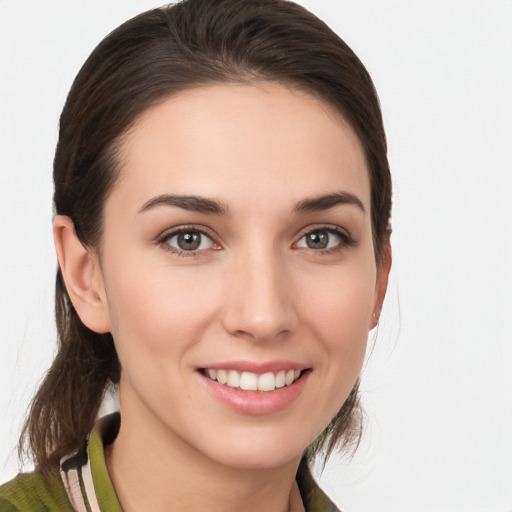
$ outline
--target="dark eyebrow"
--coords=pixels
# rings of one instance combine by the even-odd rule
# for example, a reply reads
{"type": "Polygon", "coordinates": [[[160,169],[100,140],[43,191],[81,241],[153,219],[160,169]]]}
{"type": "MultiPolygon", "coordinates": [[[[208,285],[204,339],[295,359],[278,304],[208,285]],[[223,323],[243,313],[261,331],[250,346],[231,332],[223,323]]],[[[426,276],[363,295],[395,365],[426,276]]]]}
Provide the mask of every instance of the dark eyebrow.
{"type": "Polygon", "coordinates": [[[353,205],[360,209],[362,212],[366,212],[361,200],[354,194],[347,192],[340,192],[338,193],[333,193],[305,199],[298,203],[295,208],[295,212],[299,213],[318,212],[327,210],[339,205],[353,205]]]}
{"type": "Polygon", "coordinates": [[[165,194],[154,197],[146,202],[139,211],[140,214],[155,207],[164,205],[168,206],[177,207],[187,210],[206,214],[223,215],[228,215],[228,208],[220,202],[216,200],[198,196],[190,195],[176,195],[165,194]]]}

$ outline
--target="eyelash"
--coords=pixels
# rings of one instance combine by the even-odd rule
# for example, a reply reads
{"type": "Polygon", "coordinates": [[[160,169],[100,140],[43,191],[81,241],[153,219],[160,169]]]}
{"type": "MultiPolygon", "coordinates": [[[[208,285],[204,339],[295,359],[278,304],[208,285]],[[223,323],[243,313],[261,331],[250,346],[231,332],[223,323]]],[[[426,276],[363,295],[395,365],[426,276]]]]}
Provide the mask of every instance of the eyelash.
{"type": "Polygon", "coordinates": [[[309,248],[315,255],[326,255],[340,252],[356,245],[356,240],[350,236],[347,232],[334,225],[320,225],[313,228],[309,227],[302,232],[298,240],[294,245],[295,245],[306,236],[316,233],[322,232],[337,236],[340,240],[338,244],[333,247],[325,249],[316,249],[309,248]]]}
{"type": "MultiPolygon", "coordinates": [[[[186,233],[196,233],[206,237],[211,240],[211,243],[220,246],[211,235],[204,230],[193,226],[183,226],[179,228],[163,234],[157,239],[157,243],[165,250],[179,257],[199,257],[202,253],[209,249],[195,250],[181,250],[174,247],[169,244],[169,240],[176,236],[186,233]]],[[[356,241],[348,234],[336,226],[324,225],[307,229],[302,232],[295,245],[305,237],[312,234],[322,232],[337,236],[341,241],[333,247],[322,249],[304,248],[309,250],[318,255],[337,253],[345,249],[356,245],[356,241]]],[[[302,247],[297,249],[303,249],[302,247]]]]}
{"type": "Polygon", "coordinates": [[[198,257],[207,249],[199,250],[189,250],[191,251],[177,249],[169,244],[169,240],[176,236],[186,233],[197,233],[211,240],[212,244],[219,245],[211,235],[210,235],[204,230],[194,226],[183,226],[170,232],[166,232],[157,239],[157,243],[165,250],[179,257],[198,257]]]}

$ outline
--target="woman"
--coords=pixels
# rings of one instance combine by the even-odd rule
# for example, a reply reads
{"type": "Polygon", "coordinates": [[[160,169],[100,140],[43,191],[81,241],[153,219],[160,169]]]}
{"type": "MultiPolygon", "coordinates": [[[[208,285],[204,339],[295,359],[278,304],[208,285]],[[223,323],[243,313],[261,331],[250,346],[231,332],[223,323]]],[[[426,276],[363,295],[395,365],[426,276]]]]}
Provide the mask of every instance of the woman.
{"type": "Polygon", "coordinates": [[[60,350],[32,405],[24,432],[34,457],[36,472],[19,476],[0,489],[0,510],[215,510],[316,511],[337,509],[311,480],[306,463],[320,450],[358,443],[357,380],[365,352],[367,333],[378,321],[390,266],[389,226],[391,187],[380,108],[370,77],[357,57],[328,27],[301,7],[277,0],[187,0],[172,7],[149,11],[123,24],[98,46],[77,76],[63,110],[54,166],[55,203],[54,234],[59,263],[55,295],[60,350]],[[119,386],[120,412],[95,422],[102,399],[110,385],[119,386]]]}

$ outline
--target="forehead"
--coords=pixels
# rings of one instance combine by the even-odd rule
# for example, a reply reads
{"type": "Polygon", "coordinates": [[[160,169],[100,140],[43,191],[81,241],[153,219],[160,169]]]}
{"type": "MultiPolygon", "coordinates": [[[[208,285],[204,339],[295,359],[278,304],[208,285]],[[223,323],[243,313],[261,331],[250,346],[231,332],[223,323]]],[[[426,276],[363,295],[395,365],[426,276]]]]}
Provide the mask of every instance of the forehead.
{"type": "Polygon", "coordinates": [[[369,209],[370,194],[368,173],[364,154],[360,141],[350,126],[329,104],[306,92],[274,83],[263,82],[251,85],[227,84],[207,86],[188,90],[172,96],[149,109],[140,116],[122,142],[120,152],[120,179],[113,196],[124,193],[138,203],[146,201],[149,196],[164,193],[192,194],[218,197],[245,206],[248,200],[272,203],[296,202],[310,195],[329,193],[339,189],[356,194],[369,209]]]}

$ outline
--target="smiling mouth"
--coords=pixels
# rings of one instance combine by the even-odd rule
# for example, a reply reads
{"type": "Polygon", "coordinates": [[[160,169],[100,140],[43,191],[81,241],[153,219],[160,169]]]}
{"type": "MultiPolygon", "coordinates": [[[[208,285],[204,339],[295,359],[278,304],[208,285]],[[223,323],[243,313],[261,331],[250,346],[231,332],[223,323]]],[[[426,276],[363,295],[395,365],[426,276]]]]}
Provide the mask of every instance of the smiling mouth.
{"type": "Polygon", "coordinates": [[[290,385],[297,381],[304,372],[298,369],[283,370],[276,372],[267,372],[262,374],[258,374],[251,372],[223,369],[207,369],[201,369],[201,373],[208,378],[225,386],[246,391],[270,392],[290,385]]]}

